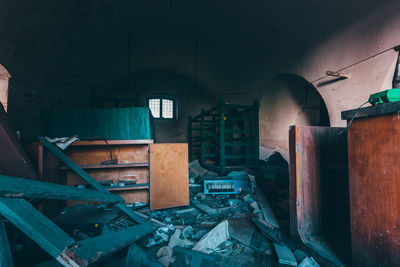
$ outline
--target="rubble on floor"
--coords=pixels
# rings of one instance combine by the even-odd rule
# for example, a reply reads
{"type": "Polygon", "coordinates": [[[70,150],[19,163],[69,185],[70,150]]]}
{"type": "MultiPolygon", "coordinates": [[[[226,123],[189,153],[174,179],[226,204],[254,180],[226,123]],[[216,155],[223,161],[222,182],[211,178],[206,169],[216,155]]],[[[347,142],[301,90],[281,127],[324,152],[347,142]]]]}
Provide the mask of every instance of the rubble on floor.
{"type": "MultiPolygon", "coordinates": [[[[127,206],[144,220],[152,223],[155,227],[153,232],[117,253],[113,257],[103,260],[99,266],[203,266],[207,265],[212,266],[276,266],[280,265],[293,266],[320,266],[313,258],[297,248],[285,237],[289,234],[281,228],[279,219],[275,215],[272,206],[260,188],[256,186],[255,177],[243,171],[231,173],[230,175],[246,175],[251,186],[242,189],[239,194],[204,194],[203,181],[210,178],[217,177],[217,174],[204,169],[196,162],[192,162],[190,170],[190,206],[150,211],[145,203],[137,203],[127,206]]],[[[111,209],[104,205],[78,205],[67,207],[54,221],[77,240],[89,238],[110,231],[120,231],[135,224],[129,217],[120,213],[115,209],[111,209]]],[[[47,266],[43,264],[37,266],[47,266]]]]}

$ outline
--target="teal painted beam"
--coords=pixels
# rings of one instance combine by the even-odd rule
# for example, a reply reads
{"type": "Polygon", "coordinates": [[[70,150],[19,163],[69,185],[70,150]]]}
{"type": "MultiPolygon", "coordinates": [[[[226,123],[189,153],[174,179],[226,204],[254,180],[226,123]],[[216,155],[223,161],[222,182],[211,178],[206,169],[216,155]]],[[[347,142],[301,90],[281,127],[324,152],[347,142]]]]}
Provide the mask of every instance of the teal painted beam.
{"type": "Polygon", "coordinates": [[[12,256],[9,242],[7,233],[4,222],[0,220],[0,266],[2,266],[13,267],[14,265],[12,256]]]}
{"type": "MultiPolygon", "coordinates": [[[[42,144],[61,160],[69,167],[74,171],[82,178],[90,184],[94,188],[102,192],[106,192],[112,194],[85,171],[63,153],[58,147],[51,143],[47,141],[44,137],[39,137],[42,144]]],[[[133,211],[124,204],[119,202],[116,206],[127,215],[138,223],[142,223],[145,221],[140,217],[133,211]]]]}
{"type": "Polygon", "coordinates": [[[70,247],[74,247],[75,241],[50,220],[38,211],[29,203],[22,199],[6,198],[0,196],[0,213],[7,219],[45,250],[45,251],[59,262],[65,266],[87,266],[78,258],[72,258],[68,252],[70,247]]]}
{"type": "Polygon", "coordinates": [[[88,262],[89,264],[99,259],[116,252],[120,250],[133,243],[139,239],[151,233],[155,228],[154,224],[148,222],[141,224],[132,226],[126,229],[115,232],[111,231],[96,237],[80,241],[77,247],[71,249],[75,255],[84,260],[88,262]]]}
{"type": "Polygon", "coordinates": [[[70,186],[55,184],[20,178],[0,175],[0,197],[24,198],[43,199],[73,200],[91,201],[96,202],[112,203],[123,202],[124,200],[117,195],[102,192],[90,189],[80,189],[70,186]]]}

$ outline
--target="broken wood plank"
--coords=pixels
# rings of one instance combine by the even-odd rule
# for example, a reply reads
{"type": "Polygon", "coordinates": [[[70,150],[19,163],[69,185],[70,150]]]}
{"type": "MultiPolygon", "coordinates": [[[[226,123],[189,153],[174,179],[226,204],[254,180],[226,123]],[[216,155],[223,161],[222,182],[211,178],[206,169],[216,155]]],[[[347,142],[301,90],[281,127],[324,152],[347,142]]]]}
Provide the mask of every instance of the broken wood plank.
{"type": "Polygon", "coordinates": [[[294,256],[294,255],[290,249],[284,245],[279,245],[281,244],[273,243],[274,247],[279,260],[279,264],[287,265],[292,266],[297,266],[297,262],[294,256]]]}
{"type": "Polygon", "coordinates": [[[74,200],[78,200],[111,203],[123,202],[123,199],[118,196],[90,189],[80,189],[70,186],[55,184],[20,178],[0,175],[0,197],[24,198],[45,199],[74,200]]]}
{"type": "MultiPolygon", "coordinates": [[[[53,153],[61,160],[81,177],[96,189],[102,192],[106,192],[112,194],[85,171],[69,158],[57,147],[48,141],[44,137],[40,137],[41,143],[53,153]]],[[[119,203],[115,205],[127,215],[137,222],[142,224],[144,221],[143,219],[133,212],[130,208],[126,207],[124,203],[119,203]]]]}
{"type": "Polygon", "coordinates": [[[265,220],[258,218],[252,218],[252,219],[255,224],[260,230],[264,236],[275,242],[279,243],[281,242],[280,233],[280,232],[270,226],[265,220]]]}
{"type": "Polygon", "coordinates": [[[265,221],[266,221],[275,228],[279,228],[280,227],[278,222],[271,207],[270,206],[268,201],[265,197],[263,193],[259,187],[256,187],[255,192],[256,201],[257,201],[260,207],[265,221]]]}
{"type": "Polygon", "coordinates": [[[166,224],[155,219],[150,216],[144,214],[137,211],[134,211],[134,213],[138,216],[142,218],[146,221],[152,222],[155,225],[161,227],[165,227],[166,225],[166,224]]]}
{"type": "Polygon", "coordinates": [[[3,221],[0,221],[0,266],[2,266],[13,267],[14,265],[9,242],[5,225],[3,221]]]}
{"type": "Polygon", "coordinates": [[[218,211],[204,204],[197,200],[193,199],[192,201],[191,199],[191,204],[193,205],[204,212],[208,215],[213,215],[218,214],[218,211]]]}
{"type": "Polygon", "coordinates": [[[27,235],[49,254],[59,262],[65,266],[87,266],[78,258],[74,257],[74,255],[70,253],[69,248],[73,246],[75,242],[73,239],[64,232],[56,225],[38,211],[29,203],[22,199],[16,199],[0,197],[0,213],[18,228],[27,235]]]}
{"type": "Polygon", "coordinates": [[[154,225],[148,222],[141,224],[132,226],[126,229],[115,232],[111,231],[96,237],[80,241],[76,247],[71,248],[71,251],[82,259],[86,260],[89,264],[99,259],[116,252],[122,249],[136,241],[141,238],[151,233],[155,229],[154,225]]]}

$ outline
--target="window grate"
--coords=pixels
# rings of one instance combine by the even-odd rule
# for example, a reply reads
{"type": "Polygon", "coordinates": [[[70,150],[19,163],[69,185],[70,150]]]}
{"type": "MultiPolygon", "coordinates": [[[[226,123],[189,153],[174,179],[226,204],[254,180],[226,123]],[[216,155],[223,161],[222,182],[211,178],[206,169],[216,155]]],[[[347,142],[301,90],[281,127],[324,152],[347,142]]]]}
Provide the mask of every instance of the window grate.
{"type": "Polygon", "coordinates": [[[169,119],[173,119],[173,102],[172,100],[162,99],[162,117],[165,118],[169,119]]]}
{"type": "Polygon", "coordinates": [[[154,118],[160,118],[160,99],[149,99],[148,104],[149,107],[154,118]]]}
{"type": "Polygon", "coordinates": [[[175,100],[161,97],[153,97],[147,99],[147,105],[150,109],[153,117],[157,119],[175,119],[176,117],[176,105],[175,100]]]}

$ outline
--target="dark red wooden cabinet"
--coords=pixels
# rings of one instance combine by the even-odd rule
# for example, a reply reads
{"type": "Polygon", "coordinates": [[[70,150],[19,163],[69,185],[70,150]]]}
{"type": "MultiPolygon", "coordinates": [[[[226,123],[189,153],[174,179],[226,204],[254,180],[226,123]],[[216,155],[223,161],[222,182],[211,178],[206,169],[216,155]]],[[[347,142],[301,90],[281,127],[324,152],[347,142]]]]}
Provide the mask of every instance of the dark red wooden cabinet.
{"type": "Polygon", "coordinates": [[[400,266],[400,117],[398,113],[392,113],[363,118],[356,118],[348,129],[348,156],[350,195],[351,234],[352,240],[352,260],[353,266],[400,266]]]}

